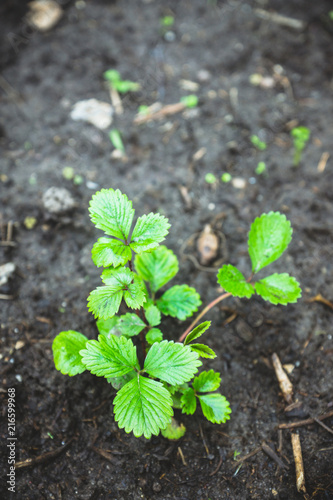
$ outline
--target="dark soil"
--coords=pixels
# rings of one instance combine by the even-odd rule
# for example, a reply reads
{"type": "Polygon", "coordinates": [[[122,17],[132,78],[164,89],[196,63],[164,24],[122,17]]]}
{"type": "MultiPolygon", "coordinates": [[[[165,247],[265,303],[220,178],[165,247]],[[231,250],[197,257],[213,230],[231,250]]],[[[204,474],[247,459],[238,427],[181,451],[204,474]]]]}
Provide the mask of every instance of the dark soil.
{"type": "MultiPolygon", "coordinates": [[[[13,498],[7,488],[7,387],[16,389],[16,461],[34,460],[31,465],[16,469],[16,499],[102,500],[177,499],[299,499],[307,496],[297,492],[290,430],[279,431],[278,425],[331,412],[333,404],[332,309],[323,303],[309,301],[318,294],[333,301],[332,270],[333,217],[332,164],[333,108],[333,24],[327,13],[333,8],[330,1],[233,0],[225,1],[62,1],[64,18],[49,32],[42,34],[26,26],[26,2],[2,2],[0,24],[1,37],[0,124],[2,154],[0,172],[2,245],[0,249],[1,263],[14,262],[17,271],[1,289],[1,346],[3,473],[0,498],[13,498]],[[193,417],[176,414],[188,429],[183,439],[174,443],[159,437],[137,439],[116,427],[112,412],[113,391],[105,380],[86,373],[72,378],[62,376],[53,365],[51,342],[59,331],[74,329],[94,339],[97,335],[95,323],[85,304],[89,292],[100,284],[99,271],[91,262],[90,251],[97,234],[89,219],[87,208],[92,194],[101,187],[119,188],[134,200],[137,216],[155,210],[167,216],[172,225],[166,244],[180,257],[181,270],[173,282],[194,285],[206,304],[218,294],[215,273],[200,270],[184,253],[197,257],[195,247],[183,243],[209,223],[226,236],[226,248],[218,255],[249,274],[250,266],[246,256],[248,228],[255,217],[272,209],[287,214],[295,233],[288,251],[271,270],[291,272],[301,284],[304,296],[294,305],[275,307],[259,299],[227,300],[206,317],[213,322],[208,341],[219,357],[203,366],[222,372],[222,392],[232,404],[232,418],[226,425],[212,425],[199,412],[193,417]],[[121,132],[128,159],[114,159],[108,133],[69,118],[71,106],[81,99],[110,100],[102,75],[109,68],[117,68],[124,77],[141,83],[141,92],[124,97],[124,114],[115,118],[113,123],[121,132]],[[179,86],[182,79],[198,82],[199,107],[140,127],[132,122],[139,104],[174,103],[189,92],[179,86]],[[283,363],[295,365],[290,377],[300,406],[292,416],[284,412],[285,405],[270,360],[275,351],[283,363]],[[50,216],[42,202],[42,194],[51,186],[68,188],[77,203],[73,211],[64,215],[50,216]],[[311,137],[298,168],[292,167],[293,150],[289,132],[296,123],[311,128],[311,137]],[[258,17],[256,7],[305,21],[301,31],[258,17]],[[226,171],[247,181],[242,190],[221,182],[213,186],[205,183],[205,173],[214,173],[218,179],[226,171]],[[247,455],[265,442],[285,464],[285,469],[261,450],[243,462],[241,468],[235,465],[234,454],[247,455]],[[255,73],[274,78],[269,89],[251,85],[248,78],[255,73]],[[61,170],[69,165],[85,180],[79,186],[64,178],[61,170]],[[160,17],[174,15],[173,35],[162,35],[160,17]],[[257,152],[249,139],[255,133],[268,143],[267,151],[257,152]],[[258,161],[266,161],[267,175],[254,174],[258,161]],[[14,246],[3,244],[12,221],[14,246]],[[325,168],[317,167],[324,152],[331,153],[325,168]],[[38,222],[31,230],[25,226],[26,217],[34,217],[38,222]],[[186,186],[191,202],[186,204],[179,186],[186,186]],[[203,147],[206,153],[197,161],[193,155],[203,147]],[[234,312],[236,319],[224,325],[234,312]]],[[[308,498],[333,499],[333,435],[316,423],[299,428],[308,498]]],[[[168,339],[177,339],[189,324],[168,319],[164,328],[168,339]]],[[[333,417],[323,421],[332,430],[333,417]]]]}

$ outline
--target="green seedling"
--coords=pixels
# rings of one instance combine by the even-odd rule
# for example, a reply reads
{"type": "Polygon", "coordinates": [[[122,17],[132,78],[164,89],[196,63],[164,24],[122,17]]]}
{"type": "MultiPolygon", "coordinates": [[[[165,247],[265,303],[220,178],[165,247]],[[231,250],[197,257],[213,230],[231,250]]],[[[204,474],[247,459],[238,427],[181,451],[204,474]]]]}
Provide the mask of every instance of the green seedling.
{"type": "Polygon", "coordinates": [[[258,150],[262,151],[266,150],[267,146],[267,144],[263,141],[261,141],[259,137],[255,135],[252,135],[250,139],[251,139],[251,142],[255,148],[256,147],[258,150]]]}
{"type": "Polygon", "coordinates": [[[232,179],[232,177],[230,173],[226,172],[224,173],[223,173],[221,177],[221,181],[224,183],[229,183],[232,179]]]}
{"type": "Polygon", "coordinates": [[[286,249],[291,239],[292,229],[285,216],[277,212],[271,212],[256,219],[251,227],[249,235],[249,252],[252,265],[252,272],[248,280],[232,265],[224,265],[217,273],[218,282],[226,292],[210,303],[199,315],[177,342],[163,339],[162,316],[170,316],[182,321],[193,315],[201,305],[201,298],[194,288],[185,284],[172,286],[165,291],[161,291],[177,273],[179,268],[178,260],[174,253],[161,243],[167,235],[170,225],[164,216],[152,213],[139,217],[133,227],[134,211],[131,201],[118,190],[102,189],[92,197],[89,210],[92,222],[107,235],[99,238],[92,248],[92,259],[96,266],[104,268],[101,277],[104,285],[93,290],[88,297],[88,310],[97,318],[98,340],[91,340],[75,330],[63,331],[57,335],[52,346],[56,369],[66,375],[73,376],[88,370],[94,375],[106,378],[117,392],[114,402],[114,414],[120,428],[138,437],[143,435],[147,438],[160,433],[170,439],[179,439],[185,432],[184,426],[177,424],[173,418],[173,408],[177,408],[187,415],[192,415],[200,404],[203,415],[212,423],[225,423],[230,417],[231,410],[228,401],[218,392],[221,382],[220,374],[213,370],[203,371],[197,375],[198,368],[202,365],[200,358],[214,359],[216,355],[210,347],[197,341],[210,327],[210,320],[195,326],[202,316],[216,304],[228,296],[249,297],[256,293],[274,304],[285,304],[296,301],[301,294],[297,281],[286,273],[274,274],[255,282],[253,278],[256,273],[279,258],[286,249]],[[118,315],[122,302],[133,312],[118,315]]]}
{"type": "Polygon", "coordinates": [[[181,343],[189,333],[207,312],[220,302],[231,296],[242,298],[249,298],[255,294],[259,295],[265,300],[273,304],[285,305],[296,302],[301,295],[301,289],[295,278],[286,273],[275,273],[259,280],[254,280],[255,275],[264,268],[278,259],[288,247],[292,237],[292,229],[290,223],[283,214],[276,212],[270,212],[255,219],[251,226],[248,238],[248,252],[252,266],[252,270],[248,278],[245,278],[241,271],[231,264],[222,265],[217,274],[218,284],[223,288],[224,292],[206,306],[179,339],[181,343]]]}
{"type": "Polygon", "coordinates": [[[214,184],[218,181],[217,180],[216,176],[212,173],[208,173],[205,175],[205,179],[206,183],[210,184],[214,184]]]}
{"type": "Polygon", "coordinates": [[[169,27],[173,26],[175,20],[173,16],[167,15],[169,16],[164,16],[164,17],[160,19],[160,25],[165,28],[171,28],[169,27]]]}
{"type": "Polygon", "coordinates": [[[299,166],[301,159],[302,153],[310,137],[310,130],[306,127],[300,126],[292,129],[290,133],[293,140],[294,149],[293,166],[299,166]]]}
{"type": "Polygon", "coordinates": [[[195,95],[189,95],[181,98],[180,101],[182,103],[188,108],[193,108],[197,106],[198,104],[198,97],[195,95]]]}
{"type": "Polygon", "coordinates": [[[168,232],[170,225],[164,216],[152,213],[138,217],[133,229],[134,210],[131,201],[118,190],[102,189],[93,196],[89,208],[91,221],[107,235],[99,238],[92,248],[92,258],[96,266],[104,268],[101,277],[104,285],[92,291],[88,298],[88,310],[97,318],[98,340],[91,340],[75,330],[62,331],[54,340],[52,348],[56,367],[61,373],[73,376],[88,370],[94,375],[105,377],[117,392],[114,402],[114,414],[119,426],[138,437],[142,435],[148,438],[161,432],[169,439],[177,439],[184,434],[185,428],[173,421],[173,408],[179,408],[184,414],[193,414],[199,404],[205,417],[213,423],[223,423],[230,418],[231,409],[226,398],[217,392],[221,382],[220,374],[211,370],[195,375],[202,364],[200,358],[216,358],[215,353],[205,344],[195,342],[210,326],[209,320],[194,328],[183,343],[164,340],[161,327],[162,315],[185,320],[198,310],[202,300],[195,289],[185,284],[172,286],[161,294],[160,290],[178,273],[178,260],[173,252],[161,244],[168,232]],[[119,315],[119,308],[123,302],[131,312],[119,315]]]}
{"type": "Polygon", "coordinates": [[[255,172],[257,175],[261,175],[265,173],[266,173],[267,169],[266,168],[266,163],[262,161],[260,161],[257,166],[255,170],[255,172]]]}
{"type": "Polygon", "coordinates": [[[115,129],[112,129],[109,134],[109,137],[111,142],[115,149],[122,152],[123,153],[125,153],[125,148],[119,130],[115,129]]]}
{"type": "Polygon", "coordinates": [[[132,81],[126,80],[122,80],[120,73],[116,70],[111,69],[104,72],[104,77],[113,89],[120,93],[135,92],[140,91],[140,84],[132,81]]]}
{"type": "Polygon", "coordinates": [[[333,22],[333,10],[329,11],[328,15],[329,15],[330,20],[332,20],[333,22]]]}

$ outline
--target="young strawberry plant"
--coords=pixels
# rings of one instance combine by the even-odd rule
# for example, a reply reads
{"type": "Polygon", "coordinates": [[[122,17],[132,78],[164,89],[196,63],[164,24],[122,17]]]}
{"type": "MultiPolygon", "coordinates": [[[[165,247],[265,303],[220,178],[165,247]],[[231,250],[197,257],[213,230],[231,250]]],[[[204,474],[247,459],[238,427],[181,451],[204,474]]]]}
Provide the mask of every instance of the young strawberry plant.
{"type": "Polygon", "coordinates": [[[133,228],[134,211],[131,201],[118,190],[102,189],[92,197],[89,210],[92,222],[108,236],[97,239],[92,250],[92,258],[96,266],[105,268],[101,276],[104,285],[92,291],[88,299],[88,308],[98,320],[97,326],[100,333],[97,340],[90,340],[82,334],[73,330],[61,332],[54,340],[52,348],[56,367],[61,373],[72,376],[88,370],[94,375],[104,377],[118,391],[114,400],[114,416],[119,426],[137,437],[143,435],[148,438],[161,432],[168,438],[178,438],[185,433],[185,427],[176,425],[173,419],[173,407],[181,408],[184,413],[193,414],[198,400],[207,419],[214,423],[224,423],[229,417],[231,410],[225,397],[216,392],[220,385],[220,375],[212,370],[195,375],[202,363],[198,357],[215,358],[215,354],[208,346],[192,342],[203,334],[210,326],[210,322],[206,322],[194,329],[184,344],[163,339],[163,334],[160,328],[162,314],[184,320],[195,312],[201,304],[200,296],[195,289],[186,285],[175,285],[157,297],[156,293],[178,273],[178,260],[172,251],[160,244],[166,237],[170,225],[164,216],[151,213],[138,218],[133,228]],[[133,312],[117,315],[123,301],[133,312]]]}
{"type": "Polygon", "coordinates": [[[264,214],[253,222],[249,235],[249,252],[252,263],[252,273],[248,280],[233,265],[225,265],[218,271],[218,282],[226,292],[210,303],[199,315],[177,342],[164,339],[161,324],[163,314],[183,320],[193,315],[201,304],[200,296],[193,287],[186,285],[174,285],[161,294],[160,290],[178,273],[178,259],[172,251],[160,243],[164,240],[170,226],[165,216],[151,213],[138,218],[133,228],[134,211],[131,201],[118,190],[102,189],[92,197],[89,210],[92,222],[108,236],[97,239],[92,250],[92,258],[97,267],[104,267],[101,277],[104,285],[92,291],[88,298],[88,307],[97,319],[98,340],[89,340],[82,334],[73,330],[61,332],[55,339],[52,346],[56,368],[66,375],[73,376],[88,370],[94,375],[105,377],[117,392],[114,402],[114,416],[119,426],[137,437],[143,435],[148,438],[161,432],[166,438],[177,439],[185,433],[185,427],[177,424],[173,418],[173,408],[180,408],[184,414],[193,414],[199,403],[205,417],[213,423],[223,423],[230,418],[231,409],[227,400],[218,391],[221,382],[220,374],[211,370],[195,375],[202,364],[199,358],[216,358],[214,351],[205,344],[193,342],[203,335],[210,325],[209,320],[194,328],[204,314],[220,301],[231,295],[248,298],[257,293],[274,304],[285,304],[296,301],[301,293],[297,281],[286,273],[274,274],[255,282],[253,278],[256,273],[280,257],[287,247],[291,239],[292,229],[285,216],[275,212],[264,214]],[[118,315],[122,302],[133,311],[118,315]]]}

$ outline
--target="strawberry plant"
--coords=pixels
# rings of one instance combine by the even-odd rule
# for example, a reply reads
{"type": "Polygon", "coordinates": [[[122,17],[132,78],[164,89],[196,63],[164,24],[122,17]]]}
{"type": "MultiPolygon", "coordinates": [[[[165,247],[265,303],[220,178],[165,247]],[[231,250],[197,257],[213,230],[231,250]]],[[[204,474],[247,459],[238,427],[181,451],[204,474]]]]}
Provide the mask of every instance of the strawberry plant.
{"type": "Polygon", "coordinates": [[[134,211],[131,201],[118,190],[102,189],[93,196],[89,208],[91,221],[107,235],[99,238],[92,248],[92,258],[96,266],[104,268],[101,277],[103,285],[92,291],[88,298],[88,309],[97,318],[98,340],[91,340],[74,330],[60,332],[54,340],[52,348],[56,368],[64,374],[73,376],[88,370],[94,375],[105,377],[117,392],[114,402],[114,416],[119,426],[137,437],[144,435],[147,439],[162,432],[166,438],[177,439],[185,433],[185,427],[177,424],[173,417],[173,408],[179,408],[184,414],[194,414],[199,403],[204,416],[212,423],[225,423],[230,417],[231,410],[227,399],[218,392],[221,382],[220,374],[213,370],[203,371],[196,376],[198,369],[202,364],[200,358],[212,359],[216,357],[214,351],[205,344],[196,342],[210,326],[209,321],[196,325],[204,314],[216,304],[230,295],[250,298],[255,292],[274,304],[285,304],[296,301],[301,292],[296,280],[285,273],[271,275],[254,283],[253,276],[262,269],[279,258],[290,242],[292,229],[285,216],[275,212],[264,214],[253,222],[249,235],[249,252],[252,264],[252,275],[246,280],[240,271],[230,264],[222,267],[218,273],[218,282],[226,292],[218,297],[205,308],[177,342],[163,338],[162,315],[185,320],[196,312],[202,303],[200,297],[194,288],[185,284],[172,286],[162,293],[161,289],[177,274],[179,268],[177,256],[161,243],[167,235],[170,225],[164,216],[152,213],[139,217],[133,227],[134,211]],[[133,312],[118,315],[122,302],[133,312]]]}

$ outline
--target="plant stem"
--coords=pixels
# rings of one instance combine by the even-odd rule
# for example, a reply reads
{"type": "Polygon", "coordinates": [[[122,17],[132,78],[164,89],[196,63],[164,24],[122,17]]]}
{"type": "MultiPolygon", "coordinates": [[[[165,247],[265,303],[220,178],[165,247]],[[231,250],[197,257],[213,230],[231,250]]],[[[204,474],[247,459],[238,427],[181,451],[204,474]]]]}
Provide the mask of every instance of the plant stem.
{"type": "Polygon", "coordinates": [[[181,336],[178,341],[179,342],[183,342],[183,341],[190,332],[205,314],[218,303],[232,295],[232,294],[228,292],[223,294],[219,296],[207,305],[196,318],[187,329],[181,336]]]}

